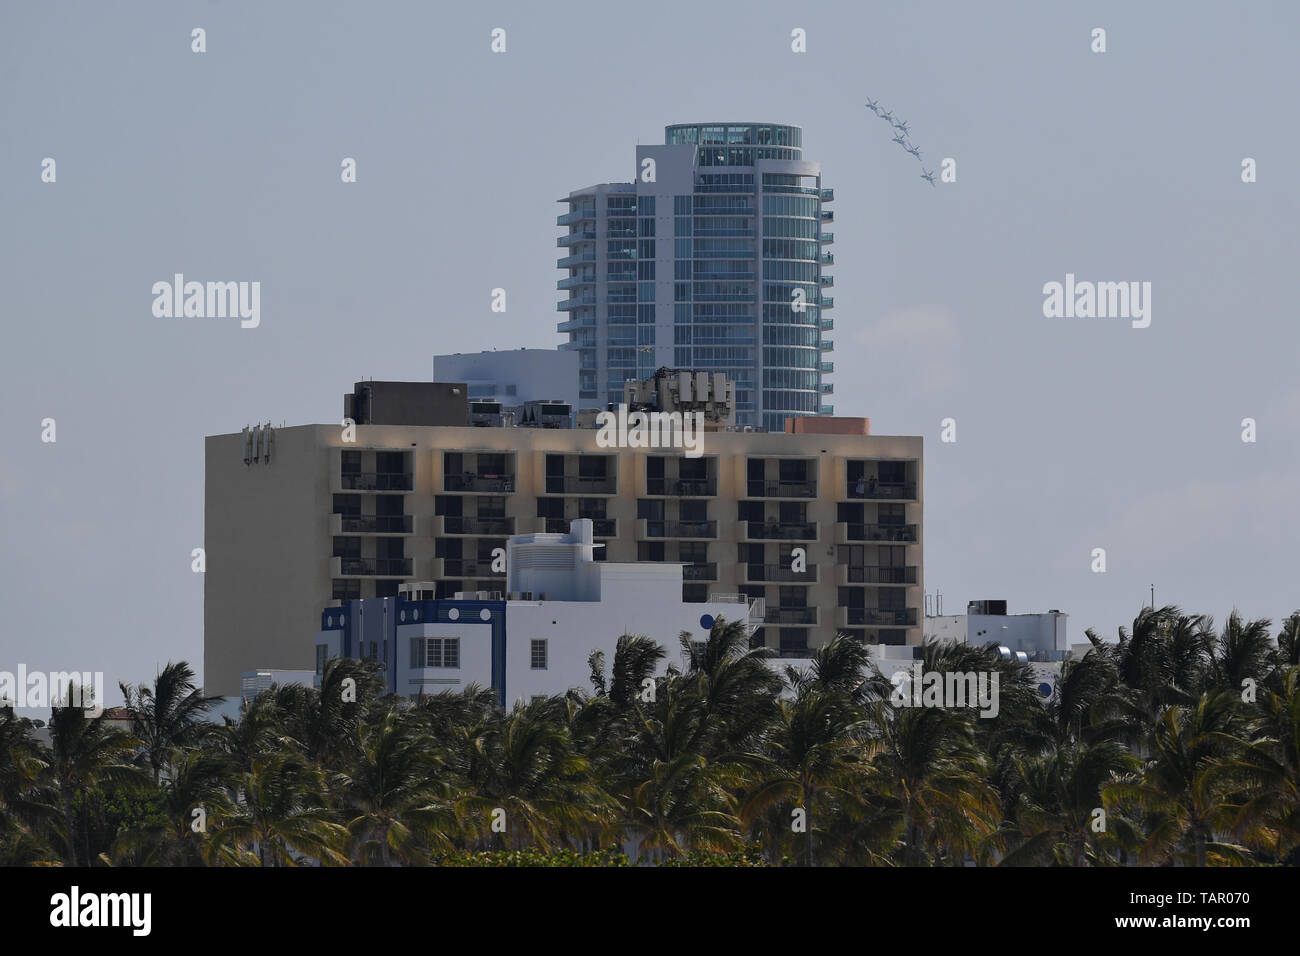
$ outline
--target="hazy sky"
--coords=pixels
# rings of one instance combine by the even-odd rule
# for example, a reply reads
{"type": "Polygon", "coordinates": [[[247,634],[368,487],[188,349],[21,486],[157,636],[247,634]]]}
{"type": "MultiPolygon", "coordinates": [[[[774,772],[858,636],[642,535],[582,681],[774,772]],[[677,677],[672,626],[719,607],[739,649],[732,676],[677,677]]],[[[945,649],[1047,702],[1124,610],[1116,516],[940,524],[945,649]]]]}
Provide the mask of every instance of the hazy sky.
{"type": "Polygon", "coordinates": [[[925,582],[956,613],[972,598],[1008,598],[1012,612],[1066,610],[1073,641],[1090,625],[1110,637],[1149,597],[1224,618],[1232,607],[1274,620],[1300,606],[1299,401],[1294,276],[1299,255],[1295,40],[1300,14],[1296,4],[757,4],[753,3],[261,4],[6,2],[0,9],[0,370],[5,410],[0,419],[0,670],[104,670],[115,703],[117,679],[148,680],[168,658],[202,663],[202,585],[189,556],[203,541],[203,438],[261,420],[298,424],[338,420],[342,393],[359,378],[428,380],[434,353],[556,344],[556,199],[589,183],[632,180],[636,142],[661,143],[665,124],[732,120],[798,124],[835,197],[835,406],[838,414],[870,416],[874,432],[926,437],[925,582]],[[241,330],[237,319],[155,319],[151,286],[178,271],[193,279],[261,281],[261,327],[241,330]],[[1082,280],[1152,282],[1152,322],[1044,318],[1042,286],[1070,273],[1082,280]],[[959,179],[932,189],[864,103],[868,95],[907,120],[928,169],[953,156],[959,179]],[[357,159],[358,183],[340,183],[342,157],[357,159]],[[507,289],[508,312],[489,311],[491,288],[507,289]],[[507,53],[490,53],[491,28],[507,30],[507,53]],[[1090,571],[1092,548],[1107,549],[1108,573],[1090,571]],[[1108,52],[1090,52],[1092,28],[1106,28],[1108,52]],[[957,419],[957,443],[939,442],[944,417],[957,419]],[[1258,183],[1241,182],[1242,158],[1258,161],[1258,183]],[[1258,442],[1241,442],[1242,418],[1258,420],[1258,442]],[[807,54],[790,52],[793,28],[807,30],[807,54]],[[191,53],[192,28],[206,29],[207,53],[191,53]],[[57,182],[41,183],[43,158],[56,159],[57,182]],[[43,418],[56,419],[57,442],[41,443],[43,418]]]}

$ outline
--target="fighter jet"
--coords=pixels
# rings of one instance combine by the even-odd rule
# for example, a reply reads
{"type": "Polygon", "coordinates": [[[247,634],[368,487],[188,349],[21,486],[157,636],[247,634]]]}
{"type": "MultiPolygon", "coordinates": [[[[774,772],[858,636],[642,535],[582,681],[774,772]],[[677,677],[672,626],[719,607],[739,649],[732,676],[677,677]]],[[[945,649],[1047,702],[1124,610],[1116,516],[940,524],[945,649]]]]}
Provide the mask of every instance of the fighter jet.
{"type": "Polygon", "coordinates": [[[913,155],[921,162],[921,154],[919,148],[914,145],[909,148],[904,147],[907,152],[913,155]]]}
{"type": "Polygon", "coordinates": [[[895,135],[892,140],[894,142],[907,149],[907,143],[905,137],[901,135],[895,135]]]}
{"type": "Polygon", "coordinates": [[[869,98],[866,104],[866,107],[879,116],[879,110],[878,101],[874,101],[869,98]]]}
{"type": "Polygon", "coordinates": [[[893,123],[894,127],[900,131],[905,137],[909,132],[909,123],[900,120],[893,123]]]}
{"type": "Polygon", "coordinates": [[[893,122],[893,116],[892,112],[887,111],[885,112],[878,112],[877,114],[880,118],[884,119],[892,124],[893,122]]]}
{"type": "Polygon", "coordinates": [[[921,178],[927,181],[933,186],[935,186],[934,175],[933,171],[925,171],[923,167],[921,178]]]}

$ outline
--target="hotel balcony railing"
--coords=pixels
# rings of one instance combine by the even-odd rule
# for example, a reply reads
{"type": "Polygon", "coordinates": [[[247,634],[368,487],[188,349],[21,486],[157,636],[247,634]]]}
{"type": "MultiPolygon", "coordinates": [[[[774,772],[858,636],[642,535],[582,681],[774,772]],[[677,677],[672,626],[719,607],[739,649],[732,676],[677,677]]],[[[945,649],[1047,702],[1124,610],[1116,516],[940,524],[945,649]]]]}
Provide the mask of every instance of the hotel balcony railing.
{"type": "Polygon", "coordinates": [[[587,285],[594,285],[598,282],[595,276],[586,277],[580,276],[575,276],[556,281],[556,290],[566,290],[587,285]]]}
{"type": "Polygon", "coordinates": [[[342,576],[395,576],[410,577],[412,573],[412,558],[380,558],[336,557],[338,564],[337,573],[342,576]]]}
{"type": "MultiPolygon", "coordinates": [[[[577,519],[551,518],[539,518],[539,530],[548,533],[568,534],[570,530],[572,521],[577,519]]],[[[608,538],[617,537],[617,519],[601,518],[591,518],[594,536],[608,538]]]]}
{"type": "Polygon", "coordinates": [[[717,484],[715,479],[694,480],[659,478],[652,478],[647,480],[647,494],[651,496],[696,497],[713,497],[717,495],[717,484]]]}
{"type": "Polygon", "coordinates": [[[834,275],[823,274],[819,276],[819,283],[822,288],[826,288],[833,287],[834,283],[834,275]]]}
{"type": "Polygon", "coordinates": [[[545,481],[546,494],[612,495],[617,493],[617,484],[615,479],[611,477],[552,476],[546,476],[545,481]]]}
{"type": "Polygon", "coordinates": [[[595,252],[584,252],[564,257],[556,261],[557,268],[571,268],[586,263],[594,263],[597,259],[595,252]]]}
{"type": "Polygon", "coordinates": [[[834,214],[833,210],[822,210],[820,217],[822,223],[829,223],[834,221],[834,214]]]}
{"type": "Polygon", "coordinates": [[[567,247],[580,242],[593,241],[597,238],[595,231],[582,231],[558,237],[557,240],[557,246],[562,247],[567,247]]]}
{"type": "Polygon", "coordinates": [[[586,296],[584,297],[574,297],[557,302],[556,307],[558,311],[568,311],[577,308],[587,306],[593,306],[597,303],[595,296],[586,296]]]}
{"type": "Polygon", "coordinates": [[[687,564],[683,566],[683,581],[718,581],[717,563],[710,562],[698,564],[687,564]]]}
{"type": "Polygon", "coordinates": [[[916,585],[918,578],[918,566],[860,566],[842,565],[841,584],[848,585],[858,584],[883,585],[916,585]]]}
{"type": "Polygon", "coordinates": [[[826,416],[832,416],[835,414],[834,405],[822,404],[820,407],[819,414],[826,416]]]}
{"type": "Polygon", "coordinates": [[[814,584],[818,582],[818,566],[814,564],[808,565],[806,571],[794,571],[787,565],[759,565],[744,563],[739,565],[744,583],[783,583],[814,584]]]}
{"type": "Polygon", "coordinates": [[[834,341],[830,339],[822,339],[820,342],[819,347],[822,352],[829,352],[834,350],[834,341]]]}
{"type": "Polygon", "coordinates": [[[820,387],[820,392],[823,394],[834,394],[834,387],[833,383],[822,383],[820,387]]]}
{"type": "Polygon", "coordinates": [[[788,523],[756,521],[744,521],[746,536],[752,540],[788,540],[815,541],[818,536],[816,522],[800,522],[788,523]]]}
{"type": "Polygon", "coordinates": [[[514,476],[502,475],[446,474],[443,480],[443,490],[449,492],[483,493],[490,494],[504,494],[513,493],[516,489],[514,476]]]}
{"type": "Polygon", "coordinates": [[[823,373],[834,373],[834,363],[830,361],[825,361],[820,363],[819,370],[823,373]]]}
{"type": "Polygon", "coordinates": [[[468,559],[444,558],[442,562],[442,575],[447,578],[470,578],[505,577],[505,571],[492,571],[492,561],[480,561],[468,559]]]}
{"type": "Polygon", "coordinates": [[[790,625],[804,625],[817,626],[819,622],[818,607],[767,607],[764,614],[764,620],[765,624],[790,625]]]}
{"type": "Polygon", "coordinates": [[[866,541],[916,543],[918,528],[916,524],[885,525],[873,524],[840,523],[841,531],[839,537],[840,543],[866,541]]]}
{"type": "Polygon", "coordinates": [[[815,498],[817,493],[817,484],[816,480],[790,481],[748,480],[747,485],[747,497],[754,498],[815,498]]]}
{"type": "Polygon", "coordinates": [[[829,202],[834,200],[834,192],[833,188],[822,188],[820,191],[820,198],[822,202],[829,202]]]}
{"type": "Polygon", "coordinates": [[[834,301],[833,297],[825,296],[821,296],[819,304],[822,309],[834,309],[834,301]]]}
{"type": "Polygon", "coordinates": [[[413,530],[413,519],[411,515],[335,515],[336,523],[334,533],[343,534],[411,534],[413,530]]]}
{"type": "Polygon", "coordinates": [[[848,491],[848,498],[871,500],[916,500],[917,487],[915,483],[881,483],[868,479],[864,481],[858,481],[850,484],[848,491]]]}
{"type": "Polygon", "coordinates": [[[482,536],[514,535],[515,531],[515,519],[511,517],[471,517],[443,515],[441,519],[441,527],[438,531],[441,535],[482,536]]]}
{"type": "Polygon", "coordinates": [[[717,539],[717,520],[691,521],[671,521],[647,519],[641,519],[641,536],[645,538],[689,539],[717,539]]]}
{"type": "Polygon", "coordinates": [[[341,476],[341,487],[345,490],[374,491],[411,491],[413,486],[413,475],[409,473],[344,472],[341,476]]]}
{"type": "Polygon", "coordinates": [[[834,257],[833,253],[827,252],[822,252],[818,257],[820,262],[824,265],[834,265],[834,257]]]}
{"type": "Polygon", "coordinates": [[[834,319],[831,317],[821,317],[819,322],[821,330],[826,331],[832,330],[834,327],[834,319]]]}
{"type": "Polygon", "coordinates": [[[830,244],[834,242],[834,232],[820,232],[819,237],[819,241],[823,244],[830,244]]]}
{"type": "Polygon", "coordinates": [[[557,216],[556,226],[566,226],[576,222],[588,220],[594,221],[597,217],[595,210],[590,208],[582,208],[557,216]]]}
{"type": "Polygon", "coordinates": [[[865,626],[910,627],[917,625],[917,608],[886,610],[867,608],[838,608],[842,626],[865,626]]]}
{"type": "MultiPolygon", "coordinates": [[[[557,323],[556,330],[559,333],[565,333],[577,331],[584,328],[593,329],[596,327],[596,320],[594,314],[590,314],[582,316],[576,316],[557,323]]],[[[588,367],[595,368],[594,364],[588,367]]]]}

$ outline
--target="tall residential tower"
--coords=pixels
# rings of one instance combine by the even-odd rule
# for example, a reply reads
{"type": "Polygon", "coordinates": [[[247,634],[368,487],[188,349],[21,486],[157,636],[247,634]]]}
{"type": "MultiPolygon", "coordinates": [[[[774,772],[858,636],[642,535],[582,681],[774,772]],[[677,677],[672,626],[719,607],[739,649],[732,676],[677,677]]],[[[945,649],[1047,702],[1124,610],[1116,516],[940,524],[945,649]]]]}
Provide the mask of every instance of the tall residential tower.
{"type": "Polygon", "coordinates": [[[557,285],[570,296],[556,305],[567,316],[556,328],[570,338],[561,348],[579,353],[579,401],[591,407],[622,401],[624,380],[649,378],[659,366],[725,373],[736,382],[737,423],[781,432],[788,417],[834,413],[824,400],[833,390],[823,377],[834,370],[825,355],[834,344],[822,334],[831,328],[828,265],[832,264],[829,202],[834,192],[822,186],[820,164],[802,159],[802,129],[796,126],[749,123],[667,126],[664,146],[637,146],[634,182],[596,185],[570,193],[557,223],[569,230],[556,241],[564,252],[557,264],[567,274],[557,285]]]}

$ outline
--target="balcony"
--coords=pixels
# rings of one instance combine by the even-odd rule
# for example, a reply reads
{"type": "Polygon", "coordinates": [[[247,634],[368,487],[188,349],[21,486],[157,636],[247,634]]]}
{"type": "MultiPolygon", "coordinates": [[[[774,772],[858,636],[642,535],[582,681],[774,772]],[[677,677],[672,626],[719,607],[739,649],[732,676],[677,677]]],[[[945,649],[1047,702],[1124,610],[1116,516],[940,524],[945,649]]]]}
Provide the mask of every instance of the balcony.
{"type": "MultiPolygon", "coordinates": [[[[538,518],[538,524],[539,530],[546,533],[554,533],[565,534],[569,533],[572,521],[577,519],[549,518],[538,518]]],[[[601,518],[591,518],[593,526],[593,536],[599,538],[612,538],[617,537],[617,519],[601,518]]]]}
{"type": "Polygon", "coordinates": [[[472,517],[444,515],[435,519],[435,534],[442,536],[507,536],[515,534],[515,519],[511,517],[472,517]]]}
{"type": "Polygon", "coordinates": [[[886,525],[842,523],[837,523],[837,543],[875,542],[917,543],[918,528],[917,524],[886,525]]]}
{"type": "Polygon", "coordinates": [[[823,404],[819,406],[819,415],[832,416],[835,414],[834,405],[823,404]]]}
{"type": "Polygon", "coordinates": [[[834,275],[823,274],[819,276],[819,283],[822,288],[829,288],[834,286],[834,275]]]}
{"type": "Polygon", "coordinates": [[[589,277],[575,276],[556,281],[556,290],[566,290],[589,285],[593,286],[597,283],[597,279],[593,276],[589,277]]]}
{"type": "Polygon", "coordinates": [[[820,218],[822,223],[830,223],[834,221],[834,214],[833,210],[824,210],[821,211],[820,218]]]}
{"type": "Polygon", "coordinates": [[[557,260],[557,268],[564,269],[580,266],[585,263],[594,263],[597,255],[593,252],[584,252],[575,254],[557,260]]]}
{"type": "Polygon", "coordinates": [[[822,317],[819,322],[821,330],[826,331],[832,330],[834,327],[834,319],[831,317],[822,317]]]}
{"type": "Polygon", "coordinates": [[[545,481],[545,493],[549,495],[617,495],[617,483],[613,477],[589,477],[566,475],[568,476],[546,476],[545,481]]]}
{"type": "Polygon", "coordinates": [[[834,265],[834,257],[833,253],[827,252],[822,252],[818,258],[820,263],[824,265],[834,265]]]}
{"type": "Polygon", "coordinates": [[[834,232],[821,232],[819,235],[819,241],[823,244],[832,244],[834,241],[834,232]]]}
{"type": "Polygon", "coordinates": [[[647,480],[647,496],[699,497],[714,497],[718,494],[716,480],[684,480],[660,478],[652,478],[647,480]]]}
{"type": "Polygon", "coordinates": [[[819,609],[815,607],[767,607],[763,619],[765,624],[786,625],[819,626],[819,609]]]}
{"type": "Polygon", "coordinates": [[[817,522],[791,522],[783,523],[775,521],[741,521],[741,540],[760,541],[816,541],[818,536],[817,522]]]}
{"type": "Polygon", "coordinates": [[[594,307],[597,301],[595,296],[583,296],[581,297],[573,297],[557,302],[556,307],[557,311],[568,311],[577,308],[588,306],[594,307]]]}
{"type": "Polygon", "coordinates": [[[872,478],[865,481],[859,480],[848,488],[848,497],[852,499],[875,500],[917,500],[917,487],[915,483],[881,483],[872,478]]]}
{"type": "Polygon", "coordinates": [[[687,564],[683,566],[683,580],[687,582],[716,582],[718,578],[717,563],[710,562],[701,564],[687,564]]]}
{"type": "Polygon", "coordinates": [[[876,585],[887,586],[891,585],[908,586],[917,584],[919,570],[917,566],[863,566],[840,565],[839,585],[876,585]]]}
{"type": "Polygon", "coordinates": [[[834,301],[833,297],[825,296],[821,296],[819,304],[822,309],[834,309],[834,301]]]}
{"type": "Polygon", "coordinates": [[[649,519],[639,519],[639,538],[656,539],[710,540],[717,538],[717,520],[693,521],[669,521],[649,519]]]}
{"type": "Polygon", "coordinates": [[[330,516],[330,535],[355,534],[408,535],[413,534],[413,519],[411,515],[355,515],[334,514],[330,516]]]}
{"type": "Polygon", "coordinates": [[[562,236],[557,238],[557,247],[567,247],[581,242],[594,241],[597,234],[593,231],[581,231],[562,236]]]}
{"type": "Polygon", "coordinates": [[[594,209],[590,208],[582,208],[557,216],[556,226],[567,226],[577,222],[588,221],[595,221],[597,217],[594,209]]]}
{"type": "Polygon", "coordinates": [[[820,198],[822,202],[829,202],[834,200],[834,192],[833,188],[822,188],[820,191],[820,198]]]}
{"type": "Polygon", "coordinates": [[[825,374],[834,373],[834,363],[829,361],[824,361],[819,363],[819,371],[825,374]]]}
{"type": "MultiPolygon", "coordinates": [[[[575,332],[582,329],[595,329],[596,323],[594,314],[589,314],[584,316],[571,318],[557,323],[556,330],[559,333],[564,333],[575,332]]],[[[594,364],[590,367],[594,368],[594,364]]]]}
{"type": "Polygon", "coordinates": [[[335,577],[372,577],[379,576],[412,577],[412,558],[382,558],[340,557],[336,556],[331,559],[331,575],[335,577]]]}
{"type": "Polygon", "coordinates": [[[823,394],[833,394],[834,390],[834,386],[833,383],[822,383],[820,387],[820,392],[823,394]]]}
{"type": "Polygon", "coordinates": [[[806,571],[795,572],[787,565],[761,565],[742,563],[739,566],[742,584],[792,583],[797,584],[817,584],[819,579],[817,564],[809,564],[806,571]]]}
{"type": "Polygon", "coordinates": [[[499,495],[513,493],[516,489],[515,477],[507,475],[479,475],[467,474],[445,474],[443,480],[443,490],[447,492],[499,495]]]}
{"type": "Polygon", "coordinates": [[[834,341],[830,339],[822,339],[820,343],[819,347],[822,352],[829,352],[834,350],[834,341]]]}
{"type": "Polygon", "coordinates": [[[750,498],[815,498],[817,494],[817,484],[816,480],[788,481],[748,480],[746,496],[750,498]]]}
{"type": "Polygon", "coordinates": [[[340,486],[344,490],[369,491],[411,491],[413,487],[413,474],[407,473],[344,472],[341,476],[340,486]]]}
{"type": "Polygon", "coordinates": [[[917,609],[913,608],[893,610],[866,608],[839,607],[837,615],[841,627],[881,626],[888,627],[913,627],[917,625],[917,609]]]}

